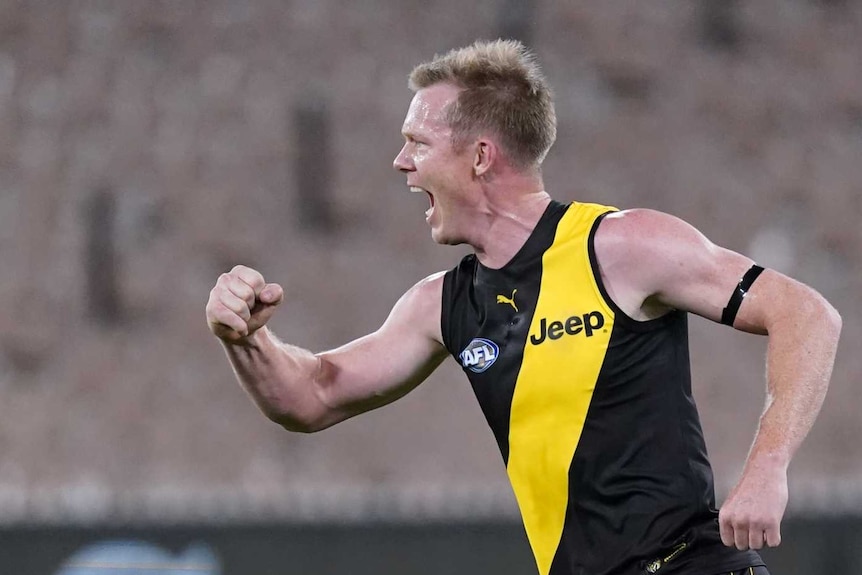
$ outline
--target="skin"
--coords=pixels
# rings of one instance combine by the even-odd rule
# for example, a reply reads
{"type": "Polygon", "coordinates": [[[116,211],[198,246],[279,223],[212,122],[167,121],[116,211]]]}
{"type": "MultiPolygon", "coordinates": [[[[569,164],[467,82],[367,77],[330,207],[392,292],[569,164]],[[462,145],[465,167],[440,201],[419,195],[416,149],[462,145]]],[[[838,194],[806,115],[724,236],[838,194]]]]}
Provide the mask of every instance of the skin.
{"type": "MultiPolygon", "coordinates": [[[[266,282],[258,271],[239,265],[220,276],[205,308],[210,329],[220,339],[241,385],[266,416],[290,431],[314,432],[402,397],[425,379],[446,357],[440,325],[443,272],[424,278],[401,297],[380,329],[334,350],[316,354],[280,341],[265,325],[284,299],[281,285],[266,282]]],[[[719,519],[722,542],[740,549],[779,545],[780,523],[788,500],[787,466],[814,422],[827,390],[841,326],[840,315],[818,292],[773,270],[766,270],[751,287],[738,313],[734,328],[768,336],[766,405],[740,479],[721,508],[719,519]]],[[[436,243],[471,245],[482,264],[495,269],[509,261],[526,241],[549,202],[539,169],[515,170],[493,134],[478,134],[464,149],[453,150],[444,112],[459,94],[455,85],[439,84],[417,91],[402,127],[405,143],[393,166],[405,175],[411,191],[428,193],[432,207],[425,217],[436,243]]],[[[609,215],[598,228],[594,243],[601,276],[613,300],[631,318],[646,321],[678,308],[718,322],[732,290],[753,261],[739,254],[715,245],[684,221],[653,210],[631,210],[609,215]]]]}

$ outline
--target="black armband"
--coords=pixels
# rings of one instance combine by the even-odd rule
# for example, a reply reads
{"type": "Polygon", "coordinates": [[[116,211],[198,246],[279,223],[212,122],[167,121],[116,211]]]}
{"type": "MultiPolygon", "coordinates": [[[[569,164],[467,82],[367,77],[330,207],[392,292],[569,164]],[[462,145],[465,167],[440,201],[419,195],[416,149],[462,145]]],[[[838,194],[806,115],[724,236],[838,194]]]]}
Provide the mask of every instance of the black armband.
{"type": "Polygon", "coordinates": [[[742,277],[733,292],[726,307],[722,310],[721,323],[727,325],[732,326],[742,302],[752,284],[765,269],[757,264],[753,264],[742,277]]]}

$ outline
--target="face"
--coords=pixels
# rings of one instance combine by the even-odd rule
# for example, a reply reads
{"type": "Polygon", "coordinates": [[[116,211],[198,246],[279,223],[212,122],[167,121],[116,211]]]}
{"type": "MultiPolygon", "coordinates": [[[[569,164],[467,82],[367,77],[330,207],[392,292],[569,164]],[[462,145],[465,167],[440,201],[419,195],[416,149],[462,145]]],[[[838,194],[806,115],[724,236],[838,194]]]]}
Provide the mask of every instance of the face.
{"type": "Polygon", "coordinates": [[[426,222],[431,226],[433,240],[442,244],[456,244],[468,241],[466,234],[470,231],[469,220],[472,206],[471,195],[474,155],[470,146],[464,146],[464,150],[455,151],[451,144],[451,130],[445,119],[446,108],[458,97],[459,89],[451,84],[439,84],[418,90],[411,103],[402,130],[405,144],[395,159],[393,166],[407,176],[407,184],[411,192],[427,193],[431,206],[426,212],[426,222]]]}

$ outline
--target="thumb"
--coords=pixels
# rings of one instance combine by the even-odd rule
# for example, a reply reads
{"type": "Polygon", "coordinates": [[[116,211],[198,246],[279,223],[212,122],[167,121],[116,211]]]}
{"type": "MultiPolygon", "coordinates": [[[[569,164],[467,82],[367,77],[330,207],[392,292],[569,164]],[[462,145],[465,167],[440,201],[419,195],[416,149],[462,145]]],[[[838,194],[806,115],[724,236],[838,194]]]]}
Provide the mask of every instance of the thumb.
{"type": "Polygon", "coordinates": [[[279,304],[283,301],[284,293],[283,289],[279,284],[273,283],[269,283],[264,286],[258,297],[259,301],[264,304],[274,306],[279,304]]]}
{"type": "Polygon", "coordinates": [[[247,323],[249,335],[265,325],[275,313],[278,306],[283,300],[283,290],[281,286],[277,284],[266,284],[257,297],[257,301],[251,311],[251,317],[247,323]]]}

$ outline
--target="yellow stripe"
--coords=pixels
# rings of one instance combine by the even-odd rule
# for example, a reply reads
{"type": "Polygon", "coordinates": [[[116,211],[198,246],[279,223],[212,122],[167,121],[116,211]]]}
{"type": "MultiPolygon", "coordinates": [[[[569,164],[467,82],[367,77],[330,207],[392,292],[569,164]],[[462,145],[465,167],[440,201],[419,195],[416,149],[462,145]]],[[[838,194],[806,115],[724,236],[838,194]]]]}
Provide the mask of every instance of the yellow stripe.
{"type": "Polygon", "coordinates": [[[580,436],[611,333],[613,315],[601,298],[591,274],[586,239],[595,217],[607,208],[574,204],[559,223],[553,246],[543,256],[543,273],[538,301],[529,334],[539,334],[541,320],[566,322],[569,317],[600,310],[604,318],[604,326],[587,338],[584,332],[564,335],[554,340],[548,338],[538,346],[526,341],[523,361],[514,392],[510,418],[508,474],[522,514],[526,532],[535,556],[540,575],[548,575],[561,537],[569,495],[568,473],[580,436]]]}

